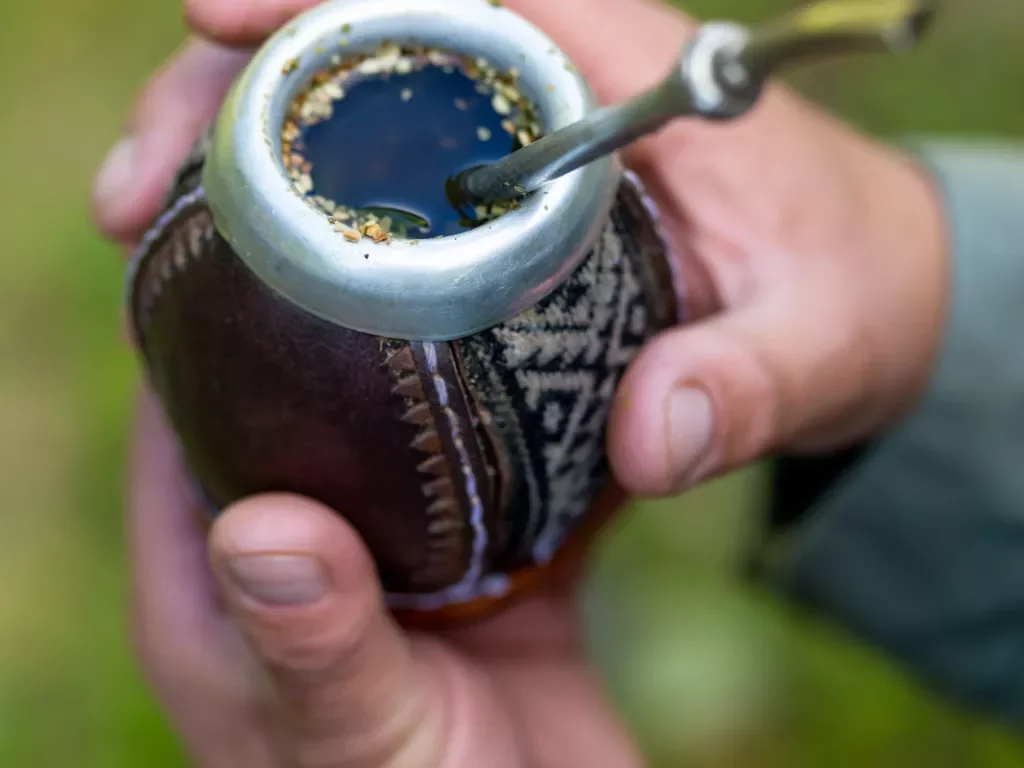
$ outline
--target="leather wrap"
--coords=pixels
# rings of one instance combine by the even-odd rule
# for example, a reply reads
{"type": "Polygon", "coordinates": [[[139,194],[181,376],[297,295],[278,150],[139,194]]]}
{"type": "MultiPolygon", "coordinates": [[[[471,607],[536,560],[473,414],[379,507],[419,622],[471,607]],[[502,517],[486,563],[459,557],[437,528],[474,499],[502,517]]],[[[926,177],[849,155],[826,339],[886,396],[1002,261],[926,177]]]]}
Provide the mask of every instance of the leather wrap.
{"type": "Polygon", "coordinates": [[[256,278],[215,229],[199,179],[205,143],[200,142],[181,170],[164,213],[147,236],[134,262],[128,291],[131,317],[146,371],[181,442],[188,465],[213,512],[245,496],[265,492],[294,492],[318,499],[341,512],[361,534],[376,559],[393,606],[428,611],[484,598],[500,598],[509,588],[509,574],[547,564],[578,525],[609,478],[604,449],[605,427],[615,387],[646,338],[679,321],[677,281],[651,208],[632,175],[624,178],[613,213],[592,253],[571,278],[536,306],[503,324],[452,343],[422,343],[375,337],[337,326],[301,310],[256,278]]]}

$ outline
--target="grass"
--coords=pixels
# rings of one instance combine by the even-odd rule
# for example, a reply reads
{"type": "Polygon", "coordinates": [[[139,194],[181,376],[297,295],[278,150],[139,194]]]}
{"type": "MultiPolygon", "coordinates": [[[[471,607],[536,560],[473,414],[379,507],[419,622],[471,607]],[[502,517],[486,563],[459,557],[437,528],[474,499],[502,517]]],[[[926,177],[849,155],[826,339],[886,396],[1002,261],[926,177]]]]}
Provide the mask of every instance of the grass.
{"type": "MultiPolygon", "coordinates": [[[[121,470],[136,368],[119,335],[122,268],[119,254],[94,236],[85,210],[90,178],[145,76],[180,44],[184,31],[177,2],[135,3],[125,0],[55,0],[44,7],[29,0],[6,0],[0,34],[0,96],[6,108],[0,123],[0,147],[6,182],[0,192],[0,236],[8,255],[0,264],[0,482],[7,491],[9,512],[0,519],[0,766],[107,768],[182,766],[182,756],[136,669],[124,632],[126,583],[121,538],[121,470]]],[[[661,766],[1000,766],[1020,763],[1015,744],[1002,733],[933,699],[881,659],[837,632],[735,582],[729,570],[759,497],[760,475],[753,469],[673,501],[636,506],[598,556],[589,600],[596,656],[631,726],[661,766]]],[[[927,132],[1020,135],[1024,130],[1024,57],[1012,39],[1024,20],[1024,6],[1014,0],[963,0],[947,3],[947,16],[917,56],[824,67],[796,84],[863,128],[886,135],[927,132]]],[[[684,6],[698,17],[760,18],[789,3],[772,0],[692,0],[684,6]]]]}

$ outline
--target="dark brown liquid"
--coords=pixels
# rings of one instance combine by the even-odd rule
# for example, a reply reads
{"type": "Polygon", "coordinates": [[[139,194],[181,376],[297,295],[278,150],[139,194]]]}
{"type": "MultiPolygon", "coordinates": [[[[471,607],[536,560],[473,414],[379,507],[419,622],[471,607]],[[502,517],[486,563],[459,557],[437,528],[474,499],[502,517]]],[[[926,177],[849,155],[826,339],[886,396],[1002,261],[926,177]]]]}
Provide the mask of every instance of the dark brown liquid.
{"type": "Polygon", "coordinates": [[[345,96],[333,103],[333,115],[311,125],[299,125],[301,132],[294,146],[309,163],[314,194],[356,211],[389,218],[395,236],[417,238],[456,234],[478,225],[487,215],[473,207],[455,204],[446,192],[446,184],[461,171],[498,160],[521,147],[516,126],[525,124],[519,107],[495,95],[495,89],[468,75],[461,66],[420,61],[411,72],[368,73],[354,70],[339,81],[345,96]]]}

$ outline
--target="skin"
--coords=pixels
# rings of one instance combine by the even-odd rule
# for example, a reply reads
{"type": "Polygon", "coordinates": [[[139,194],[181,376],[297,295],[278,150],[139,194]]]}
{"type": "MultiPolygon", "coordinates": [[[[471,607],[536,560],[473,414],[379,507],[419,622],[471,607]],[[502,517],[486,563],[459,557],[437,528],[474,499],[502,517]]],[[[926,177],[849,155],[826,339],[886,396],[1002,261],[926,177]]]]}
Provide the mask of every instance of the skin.
{"type": "MultiPolygon", "coordinates": [[[[136,427],[129,494],[135,638],[142,665],[197,765],[207,768],[450,768],[577,765],[617,768],[643,763],[583,657],[573,598],[578,562],[545,589],[492,620],[453,632],[429,634],[404,630],[385,612],[371,559],[342,517],[307,500],[275,495],[248,500],[223,513],[207,536],[183,482],[176,446],[150,394],[143,393],[136,427]]],[[[910,159],[857,133],[781,87],[772,87],[754,112],[735,124],[710,126],[685,120],[631,147],[625,157],[654,194],[690,285],[689,304],[712,311],[706,319],[662,333],[641,352],[621,386],[609,429],[609,454],[621,485],[632,495],[659,496],[676,492],[778,450],[805,451],[835,447],[881,432],[913,406],[927,385],[940,345],[947,298],[947,238],[941,202],[929,179],[910,159]]],[[[94,205],[96,224],[111,238],[130,247],[155,215],[172,173],[216,107],[253,46],[311,2],[306,0],[186,0],[186,14],[197,36],[150,80],[132,115],[123,141],[97,179],[94,205]]],[[[694,26],[693,20],[648,0],[517,0],[506,3],[538,24],[566,50],[604,102],[620,101],[661,79],[694,26]]]]}

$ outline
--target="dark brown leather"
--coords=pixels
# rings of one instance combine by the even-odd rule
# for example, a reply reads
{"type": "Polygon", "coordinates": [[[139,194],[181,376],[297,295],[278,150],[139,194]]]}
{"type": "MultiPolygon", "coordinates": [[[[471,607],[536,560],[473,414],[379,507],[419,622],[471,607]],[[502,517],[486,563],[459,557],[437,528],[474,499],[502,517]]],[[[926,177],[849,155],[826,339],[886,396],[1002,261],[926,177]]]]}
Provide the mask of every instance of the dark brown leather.
{"type": "Polygon", "coordinates": [[[338,328],[295,307],[259,282],[215,232],[205,240],[197,255],[189,253],[183,266],[174,264],[175,243],[189,239],[181,234],[205,226],[210,214],[200,207],[185,211],[171,229],[174,234],[156,246],[138,273],[135,306],[141,345],[152,382],[183,445],[190,467],[212,504],[219,509],[243,497],[263,492],[293,492],[316,498],[345,514],[377,557],[384,581],[394,590],[412,589],[411,578],[426,556],[425,500],[417,466],[425,457],[411,448],[420,430],[401,419],[408,408],[402,398],[392,394],[394,383],[378,338],[338,328]],[[153,305],[149,313],[142,312],[148,301],[153,305]]]}
{"type": "Polygon", "coordinates": [[[148,236],[132,278],[131,315],[148,374],[177,433],[192,472],[214,511],[261,492],[293,492],[319,500],[346,515],[373,553],[394,606],[434,609],[502,591],[502,575],[543,567],[580,525],[609,477],[604,451],[604,427],[616,384],[643,341],[678,320],[677,289],[664,246],[639,187],[625,182],[607,228],[588,260],[567,282],[523,315],[467,339],[445,344],[409,343],[350,331],[306,313],[260,282],[215,231],[197,174],[197,152],[181,176],[167,211],[148,236]]]}

